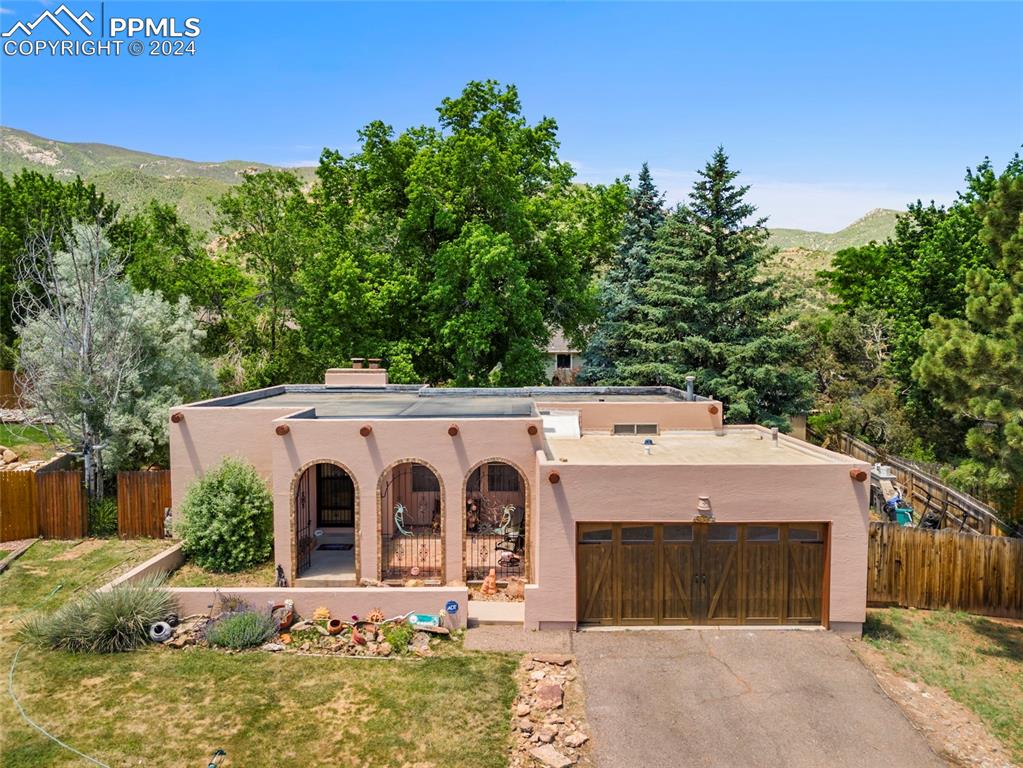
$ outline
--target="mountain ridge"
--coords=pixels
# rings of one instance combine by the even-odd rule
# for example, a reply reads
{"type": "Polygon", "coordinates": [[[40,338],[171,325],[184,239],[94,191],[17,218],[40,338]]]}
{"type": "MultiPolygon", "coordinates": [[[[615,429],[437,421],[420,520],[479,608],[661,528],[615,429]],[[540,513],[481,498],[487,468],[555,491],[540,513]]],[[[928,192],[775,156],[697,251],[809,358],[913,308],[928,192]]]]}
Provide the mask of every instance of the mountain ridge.
{"type": "MultiPolygon", "coordinates": [[[[65,142],[40,136],[12,127],[0,125],[0,172],[9,175],[25,169],[52,174],[58,179],[69,180],[79,176],[129,210],[135,210],[152,198],[175,206],[187,222],[202,229],[209,229],[214,219],[212,200],[243,180],[246,174],[283,166],[244,160],[198,161],[161,155],[99,142],[65,142]]],[[[885,239],[894,233],[896,211],[879,208],[870,211],[843,229],[830,233],[788,228],[770,229],[769,244],[784,253],[803,251],[816,254],[831,254],[842,248],[885,239]]],[[[286,167],[308,183],[314,179],[315,166],[286,167]]]]}

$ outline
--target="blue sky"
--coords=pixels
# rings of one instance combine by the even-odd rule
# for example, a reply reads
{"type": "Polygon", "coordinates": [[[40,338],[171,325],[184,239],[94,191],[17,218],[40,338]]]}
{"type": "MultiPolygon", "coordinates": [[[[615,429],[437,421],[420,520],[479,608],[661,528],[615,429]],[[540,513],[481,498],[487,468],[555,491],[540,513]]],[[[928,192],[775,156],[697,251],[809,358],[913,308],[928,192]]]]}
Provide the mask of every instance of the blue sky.
{"type": "MultiPolygon", "coordinates": [[[[913,198],[951,200],[967,168],[988,155],[1001,166],[1023,142],[1023,3],[981,4],[926,3],[504,4],[205,3],[182,0],[173,3],[106,2],[105,15],[200,17],[196,56],[184,59],[0,57],[0,122],[52,138],[107,143],[198,160],[246,159],[285,164],[312,164],[324,145],[351,152],[359,126],[379,118],[399,128],[434,121],[436,104],[471,79],[493,78],[518,85],[528,118],[551,115],[559,122],[563,157],[574,163],[583,181],[608,181],[648,161],[660,186],[678,201],[718,142],[724,144],[772,225],[835,230],[873,207],[902,207],[913,198]]],[[[39,14],[40,2],[0,2],[0,28],[39,14]]],[[[75,13],[88,8],[99,18],[99,3],[67,1],[75,13]]]]}

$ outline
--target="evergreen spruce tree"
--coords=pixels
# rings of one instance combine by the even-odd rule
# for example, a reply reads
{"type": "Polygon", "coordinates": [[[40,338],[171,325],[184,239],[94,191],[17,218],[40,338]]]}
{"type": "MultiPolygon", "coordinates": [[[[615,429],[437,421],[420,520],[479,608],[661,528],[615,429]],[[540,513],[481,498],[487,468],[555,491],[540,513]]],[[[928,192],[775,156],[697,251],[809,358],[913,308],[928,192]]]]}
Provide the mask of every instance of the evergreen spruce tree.
{"type": "Polygon", "coordinates": [[[583,368],[579,376],[580,380],[588,383],[610,385],[623,383],[619,367],[631,361],[636,352],[632,344],[637,325],[641,320],[639,292],[650,276],[649,259],[656,235],[665,218],[663,195],[658,192],[645,162],[639,173],[637,187],[630,191],[628,208],[623,228],[621,241],[612,261],[600,284],[600,300],[601,318],[586,350],[583,368]]]}
{"type": "Polygon", "coordinates": [[[943,406],[972,420],[975,425],[969,432],[965,442],[971,458],[961,464],[953,474],[968,484],[979,484],[1001,502],[1001,508],[1023,520],[1023,168],[1017,156],[1001,176],[990,199],[975,204],[984,221],[980,236],[987,249],[987,262],[968,273],[965,319],[931,316],[932,328],[924,333],[922,340],[923,353],[912,370],[918,382],[936,395],[943,406]]]}
{"type": "Polygon", "coordinates": [[[719,147],[696,181],[688,205],[679,205],[660,230],[649,265],[651,275],[640,292],[642,321],[633,329],[637,358],[620,365],[623,383],[684,386],[685,375],[695,375],[697,392],[723,399],[729,422],[755,422],[788,428],[787,416],[804,410],[810,405],[811,375],[793,365],[801,356],[803,344],[798,336],[787,328],[775,283],[760,270],[772,253],[767,247],[766,219],[753,219],[756,207],[744,200],[749,187],[735,184],[738,172],[729,169],[727,154],[719,147]]]}

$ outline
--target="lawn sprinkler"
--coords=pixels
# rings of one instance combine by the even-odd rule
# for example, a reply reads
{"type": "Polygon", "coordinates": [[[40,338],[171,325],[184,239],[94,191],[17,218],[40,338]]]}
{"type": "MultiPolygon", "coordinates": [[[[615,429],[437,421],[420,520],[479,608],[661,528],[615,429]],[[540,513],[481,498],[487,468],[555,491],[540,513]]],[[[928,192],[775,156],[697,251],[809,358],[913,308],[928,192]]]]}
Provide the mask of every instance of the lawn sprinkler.
{"type": "Polygon", "coordinates": [[[217,768],[222,765],[228,754],[222,749],[217,749],[212,755],[208,764],[207,768],[217,768]]]}

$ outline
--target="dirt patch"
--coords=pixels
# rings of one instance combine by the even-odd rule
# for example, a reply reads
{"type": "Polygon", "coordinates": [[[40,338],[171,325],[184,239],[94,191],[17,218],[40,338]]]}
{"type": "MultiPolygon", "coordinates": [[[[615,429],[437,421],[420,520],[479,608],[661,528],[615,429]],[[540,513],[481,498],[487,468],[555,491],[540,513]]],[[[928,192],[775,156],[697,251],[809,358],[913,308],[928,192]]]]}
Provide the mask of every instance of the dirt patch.
{"type": "Polygon", "coordinates": [[[65,551],[51,558],[51,560],[58,561],[62,561],[73,560],[90,553],[103,547],[105,543],[103,539],[87,539],[77,544],[65,551]]]}
{"type": "Polygon", "coordinates": [[[955,765],[965,768],[1011,768],[1015,765],[1007,751],[986,729],[980,718],[965,707],[950,698],[944,690],[908,679],[897,673],[889,666],[881,652],[860,641],[852,641],[854,650],[867,668],[873,673],[884,692],[897,703],[916,728],[923,733],[932,749],[955,765]]]}

